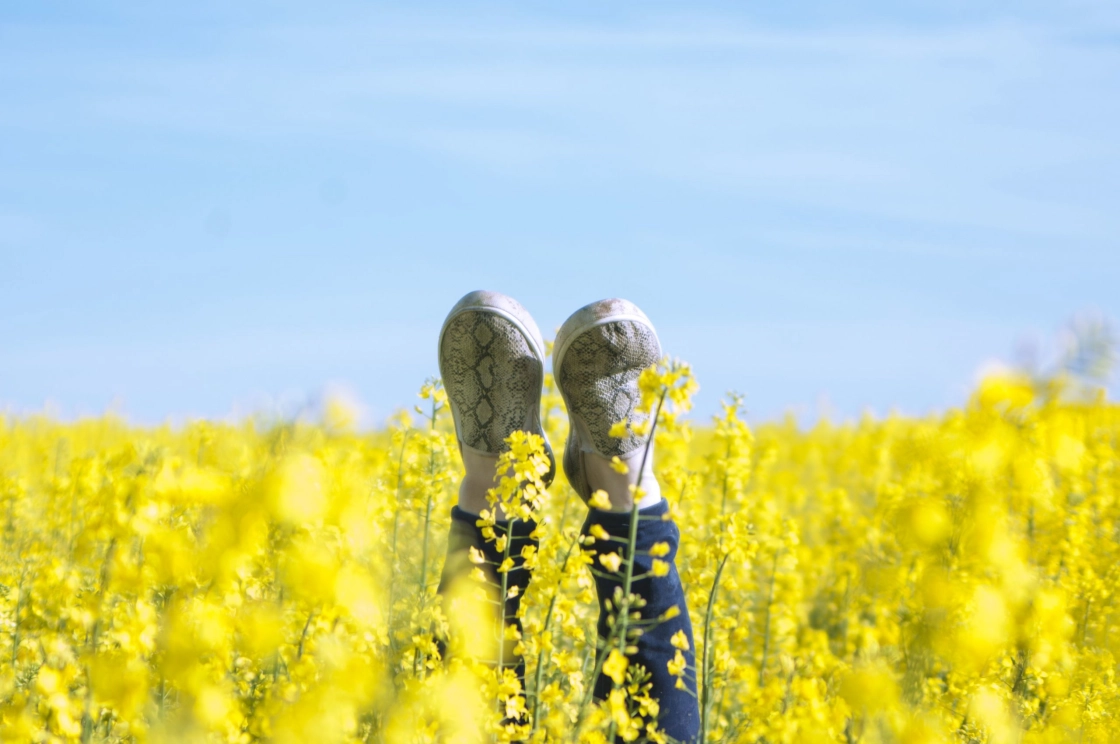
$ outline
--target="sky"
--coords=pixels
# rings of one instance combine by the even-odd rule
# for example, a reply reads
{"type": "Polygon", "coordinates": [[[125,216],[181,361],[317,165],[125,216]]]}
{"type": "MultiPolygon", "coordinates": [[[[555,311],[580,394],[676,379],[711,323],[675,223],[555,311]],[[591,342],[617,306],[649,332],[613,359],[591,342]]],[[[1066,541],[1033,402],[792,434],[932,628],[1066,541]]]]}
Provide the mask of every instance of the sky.
{"type": "Polygon", "coordinates": [[[962,403],[983,367],[1048,339],[1080,313],[1120,318],[1120,8],[1115,2],[689,2],[324,2],[65,3],[26,1],[0,7],[0,411],[82,416],[113,410],[141,423],[292,412],[330,387],[362,400],[369,426],[412,404],[424,378],[437,374],[436,337],[445,314],[463,293],[484,287],[520,299],[549,338],[571,312],[596,299],[620,295],[639,304],[654,322],[666,351],[691,363],[701,386],[695,412],[706,418],[729,389],[740,392],[751,419],[931,412],[962,403]]]}

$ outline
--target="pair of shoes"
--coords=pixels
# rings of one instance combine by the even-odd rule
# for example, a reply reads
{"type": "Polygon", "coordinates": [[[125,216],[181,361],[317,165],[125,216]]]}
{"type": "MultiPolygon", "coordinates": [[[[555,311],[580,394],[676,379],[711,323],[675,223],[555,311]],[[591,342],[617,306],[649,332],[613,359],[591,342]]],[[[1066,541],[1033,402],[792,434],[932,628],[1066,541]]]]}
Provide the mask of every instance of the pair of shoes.
{"type": "MultiPolygon", "coordinates": [[[[592,496],[587,470],[615,457],[629,464],[645,451],[648,437],[632,432],[643,416],[636,410],[641,398],[637,383],[641,370],[661,360],[661,346],[651,322],[636,305],[620,298],[594,302],[573,313],[561,327],[554,344],[553,375],[569,414],[570,426],[562,464],[570,484],[586,503],[592,496]],[[611,437],[610,428],[621,420],[631,424],[627,437],[611,437]],[[599,462],[589,462],[588,454],[600,457],[599,462]]],[[[452,412],[460,445],[466,451],[489,457],[501,453],[506,436],[519,430],[541,435],[552,466],[546,483],[555,475],[555,460],[541,424],[540,407],[545,365],[545,346],[536,323],[520,303],[497,292],[477,291],[467,294],[451,310],[440,331],[438,351],[440,372],[452,412]]],[[[653,466],[648,458],[646,471],[653,466]]]]}

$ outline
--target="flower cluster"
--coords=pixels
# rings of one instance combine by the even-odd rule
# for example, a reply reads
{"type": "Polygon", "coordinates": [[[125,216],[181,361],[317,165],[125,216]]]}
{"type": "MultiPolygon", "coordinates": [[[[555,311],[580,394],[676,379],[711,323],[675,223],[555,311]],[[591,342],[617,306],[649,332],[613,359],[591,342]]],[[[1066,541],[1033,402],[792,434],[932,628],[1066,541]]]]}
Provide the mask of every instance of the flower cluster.
{"type": "MultiPolygon", "coordinates": [[[[626,552],[588,556],[580,534],[585,508],[561,477],[545,491],[548,462],[540,438],[517,434],[499,464],[500,481],[478,525],[505,559],[493,567],[500,583],[515,570],[532,571],[515,624],[441,600],[437,592],[461,464],[444,392],[434,380],[422,389],[419,424],[403,413],[385,430],[357,434],[339,405],[321,422],[193,423],[181,428],[137,428],[110,417],[65,424],[38,418],[0,419],[0,740],[16,742],[405,742],[662,740],[647,671],[629,661],[634,597],[620,594],[615,634],[605,646],[598,642],[594,572],[626,575],[626,552]],[[506,665],[454,652],[472,628],[501,655],[508,640],[525,665],[524,686],[506,665]],[[508,524],[533,522],[533,545],[514,550],[508,524]],[[597,702],[591,692],[599,669],[614,682],[608,699],[597,702]]],[[[648,417],[632,423],[656,439],[656,474],[683,536],[677,559],[696,633],[694,646],[674,635],[669,673],[698,692],[704,742],[1108,742],[1120,725],[1120,408],[1099,397],[1066,395],[1060,380],[1043,383],[1010,375],[985,380],[966,406],[926,418],[891,417],[801,430],[791,420],[748,428],[734,395],[710,426],[695,427],[680,416],[696,383],[684,365],[660,365],[640,380],[648,417]]],[[[551,443],[564,442],[567,423],[549,378],[541,417],[551,443]]],[[[654,581],[668,566],[658,545],[645,552],[654,581]]],[[[494,599],[500,604],[515,585],[502,582],[494,599]]]]}

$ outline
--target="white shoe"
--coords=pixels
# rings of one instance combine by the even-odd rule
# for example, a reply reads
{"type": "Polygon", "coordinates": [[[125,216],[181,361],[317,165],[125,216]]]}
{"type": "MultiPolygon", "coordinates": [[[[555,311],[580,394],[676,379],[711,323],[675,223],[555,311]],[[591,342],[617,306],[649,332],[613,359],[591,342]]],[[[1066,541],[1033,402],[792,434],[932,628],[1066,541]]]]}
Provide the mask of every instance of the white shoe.
{"type": "Polygon", "coordinates": [[[467,294],[452,309],[445,320],[439,336],[438,355],[440,372],[451,409],[460,446],[465,452],[486,457],[496,456],[508,448],[504,440],[516,430],[542,435],[550,462],[550,473],[543,479],[548,485],[555,471],[554,456],[541,424],[540,408],[544,375],[545,346],[537,325],[524,307],[514,299],[499,293],[479,290],[467,294]]]}
{"type": "Polygon", "coordinates": [[[642,370],[659,361],[662,355],[659,339],[649,319],[636,305],[621,299],[608,299],[592,303],[575,312],[561,327],[554,345],[553,374],[569,413],[570,427],[562,465],[571,485],[586,502],[594,490],[591,483],[610,492],[613,510],[630,510],[626,493],[627,484],[637,484],[639,477],[646,496],[638,506],[643,507],[661,500],[652,471],[652,444],[647,437],[631,432],[623,438],[610,437],[610,428],[621,420],[637,425],[647,416],[636,411],[641,399],[637,381],[642,370]],[[615,456],[629,468],[629,474],[620,477],[609,465],[615,456]]]}

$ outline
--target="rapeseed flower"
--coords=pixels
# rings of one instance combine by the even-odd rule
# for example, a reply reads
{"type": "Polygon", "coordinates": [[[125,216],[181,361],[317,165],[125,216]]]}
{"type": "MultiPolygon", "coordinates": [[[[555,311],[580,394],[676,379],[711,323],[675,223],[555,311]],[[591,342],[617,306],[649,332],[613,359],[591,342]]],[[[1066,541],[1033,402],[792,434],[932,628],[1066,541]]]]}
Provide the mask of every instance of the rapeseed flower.
{"type": "MultiPolygon", "coordinates": [[[[442,386],[430,380],[414,415],[397,415],[386,429],[359,434],[351,411],[325,406],[323,422],[196,422],[178,429],[133,427],[111,417],[64,424],[40,417],[0,418],[0,740],[67,742],[315,742],[664,741],[646,672],[627,655],[644,627],[632,625],[636,597],[612,599],[616,633],[609,647],[598,648],[593,571],[627,572],[625,536],[592,530],[593,539],[617,541],[620,550],[588,556],[578,534],[585,507],[561,479],[546,490],[540,478],[550,469],[540,438],[513,436],[480,528],[503,556],[494,566],[477,550],[468,556],[483,583],[466,581],[442,602],[435,594],[461,464],[442,386]],[[502,527],[506,518],[534,520],[540,545],[516,548],[502,527]],[[494,620],[493,601],[521,593],[521,628],[494,620]],[[486,576],[523,570],[534,575],[527,589],[486,586],[486,576]],[[524,685],[513,670],[487,663],[508,644],[526,662],[524,685]],[[591,695],[598,662],[615,687],[602,703],[591,695]]],[[[786,420],[751,428],[742,418],[742,398],[733,395],[710,425],[692,424],[684,414],[696,385],[688,366],[666,362],[642,374],[643,411],[632,431],[654,434],[658,480],[682,535],[677,561],[696,629],[696,668],[685,663],[686,639],[674,636],[668,670],[679,682],[698,681],[705,742],[1109,742],[1120,724],[1120,541],[1120,408],[1098,395],[1071,395],[1070,383],[1004,373],[982,382],[966,406],[935,416],[818,424],[807,431],[786,420]]],[[[541,420],[551,442],[565,441],[563,403],[547,378],[541,420]]],[[[654,581],[668,568],[668,544],[650,548],[654,581]]],[[[606,492],[597,492],[591,504],[609,510],[606,492]]],[[[611,435],[630,435],[624,421],[611,435]]]]}

